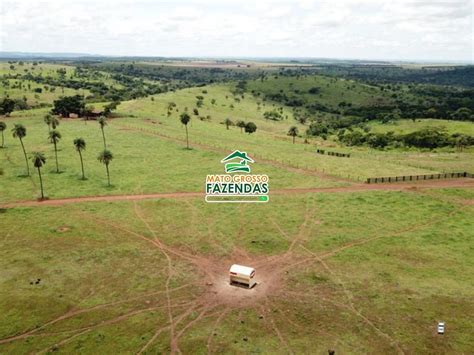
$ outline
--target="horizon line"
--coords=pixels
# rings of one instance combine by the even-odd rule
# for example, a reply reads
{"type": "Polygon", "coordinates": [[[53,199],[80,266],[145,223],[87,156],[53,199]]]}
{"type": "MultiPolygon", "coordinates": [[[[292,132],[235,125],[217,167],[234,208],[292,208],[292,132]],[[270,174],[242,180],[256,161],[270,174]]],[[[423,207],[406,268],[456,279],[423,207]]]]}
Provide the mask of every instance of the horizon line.
{"type": "Polygon", "coordinates": [[[244,56],[208,55],[150,55],[123,54],[125,55],[111,54],[85,53],[79,52],[50,52],[6,51],[0,51],[0,59],[17,59],[21,56],[35,58],[45,58],[50,59],[67,57],[72,58],[82,58],[86,57],[93,58],[122,58],[179,59],[220,59],[263,60],[322,60],[345,61],[356,61],[367,62],[369,61],[395,63],[408,63],[412,62],[419,63],[432,63],[459,64],[474,65],[474,60],[460,59],[453,59],[449,60],[439,59],[419,59],[411,58],[401,59],[373,58],[351,57],[335,57],[313,56],[264,56],[260,55],[252,56],[248,55],[244,56]]]}

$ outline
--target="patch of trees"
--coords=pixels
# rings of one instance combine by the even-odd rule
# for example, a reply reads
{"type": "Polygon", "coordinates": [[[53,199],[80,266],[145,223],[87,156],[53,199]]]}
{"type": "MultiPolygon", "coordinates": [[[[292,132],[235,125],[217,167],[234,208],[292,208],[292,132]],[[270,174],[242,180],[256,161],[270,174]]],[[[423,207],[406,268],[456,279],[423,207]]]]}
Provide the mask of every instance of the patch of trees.
{"type": "Polygon", "coordinates": [[[405,134],[395,134],[394,132],[380,133],[367,133],[356,130],[347,132],[339,135],[339,140],[343,143],[349,146],[359,146],[366,145],[375,148],[381,149],[389,146],[402,147],[400,146],[432,149],[444,147],[448,146],[461,148],[474,145],[474,137],[467,135],[458,133],[452,134],[448,134],[445,129],[434,127],[429,127],[405,134]]]}
{"type": "Polygon", "coordinates": [[[9,116],[12,111],[13,113],[13,111],[15,107],[15,101],[7,97],[6,97],[0,100],[0,114],[2,115],[9,116]]]}
{"type": "Polygon", "coordinates": [[[71,113],[76,114],[79,116],[82,116],[85,110],[85,106],[84,99],[81,95],[76,95],[72,96],[61,97],[60,99],[54,100],[53,106],[52,113],[59,115],[63,117],[68,117],[71,113]]]}
{"type": "Polygon", "coordinates": [[[283,119],[283,115],[279,112],[275,110],[271,110],[273,111],[268,111],[264,112],[263,117],[268,120],[279,121],[283,119]]]}
{"type": "Polygon", "coordinates": [[[87,69],[81,68],[76,68],[74,72],[74,77],[69,78],[61,71],[59,77],[44,76],[40,74],[36,75],[29,73],[22,76],[18,74],[4,76],[4,78],[29,80],[53,88],[58,87],[69,88],[77,90],[81,89],[88,90],[93,94],[89,101],[119,101],[135,99],[168,91],[168,87],[159,83],[145,82],[139,78],[130,77],[120,74],[115,74],[110,77],[121,84],[124,88],[119,88],[113,85],[107,85],[105,81],[100,79],[104,79],[102,73],[94,71],[87,73],[87,69]]]}
{"type": "Polygon", "coordinates": [[[186,87],[204,85],[216,82],[233,81],[243,81],[256,78],[260,75],[259,71],[243,69],[202,68],[187,68],[163,65],[151,64],[117,63],[109,62],[94,64],[96,68],[106,72],[117,73],[133,77],[145,78],[150,80],[161,81],[168,81],[173,82],[177,88],[182,88],[186,87]]]}
{"type": "Polygon", "coordinates": [[[418,69],[410,68],[409,69],[394,65],[368,65],[364,64],[362,65],[354,64],[352,65],[322,65],[318,68],[318,72],[329,76],[346,77],[365,81],[369,83],[414,83],[444,85],[456,85],[474,88],[474,66],[453,66],[423,67],[418,69]]]}

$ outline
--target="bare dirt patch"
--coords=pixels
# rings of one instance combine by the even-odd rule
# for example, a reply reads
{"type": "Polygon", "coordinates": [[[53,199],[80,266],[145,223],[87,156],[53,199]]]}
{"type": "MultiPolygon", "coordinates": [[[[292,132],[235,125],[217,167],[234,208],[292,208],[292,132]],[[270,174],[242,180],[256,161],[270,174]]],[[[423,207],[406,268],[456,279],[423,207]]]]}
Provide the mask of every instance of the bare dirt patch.
{"type": "Polygon", "coordinates": [[[56,232],[60,233],[64,233],[70,231],[71,229],[71,227],[66,225],[65,225],[58,227],[56,230],[56,232]]]}

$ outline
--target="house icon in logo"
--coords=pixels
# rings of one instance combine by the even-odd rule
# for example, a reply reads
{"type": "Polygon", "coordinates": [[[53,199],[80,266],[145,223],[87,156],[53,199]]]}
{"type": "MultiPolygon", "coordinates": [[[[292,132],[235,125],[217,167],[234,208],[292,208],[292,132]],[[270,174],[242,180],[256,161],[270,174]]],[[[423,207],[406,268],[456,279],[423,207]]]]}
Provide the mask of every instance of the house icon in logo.
{"type": "Polygon", "coordinates": [[[221,163],[225,163],[225,169],[226,173],[241,172],[250,173],[250,167],[247,163],[254,163],[254,160],[249,157],[246,152],[241,152],[238,150],[236,150],[221,161],[221,163]],[[238,159],[240,162],[230,162],[230,161],[238,159]]]}

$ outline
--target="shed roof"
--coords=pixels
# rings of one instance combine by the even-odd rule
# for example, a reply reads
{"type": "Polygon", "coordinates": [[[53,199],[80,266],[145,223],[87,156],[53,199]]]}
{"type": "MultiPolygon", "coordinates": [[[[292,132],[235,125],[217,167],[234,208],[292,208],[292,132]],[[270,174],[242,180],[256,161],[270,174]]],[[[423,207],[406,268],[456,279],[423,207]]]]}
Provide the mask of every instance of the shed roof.
{"type": "Polygon", "coordinates": [[[238,274],[242,274],[248,276],[249,276],[253,273],[251,272],[255,272],[255,269],[251,267],[244,266],[236,264],[233,264],[230,269],[230,272],[233,272],[238,274]]]}

